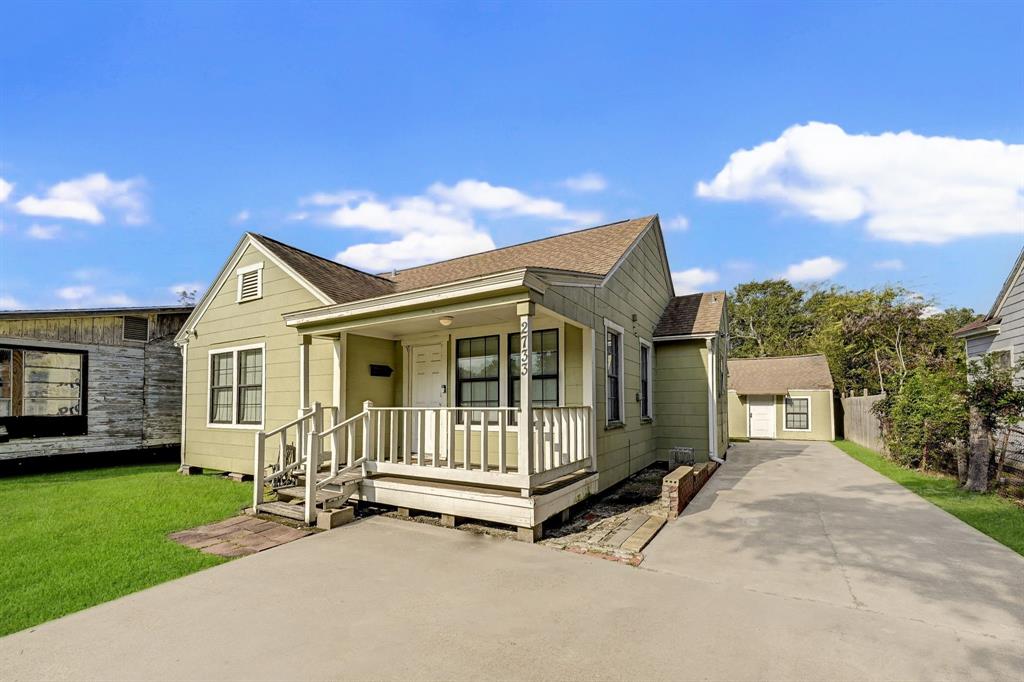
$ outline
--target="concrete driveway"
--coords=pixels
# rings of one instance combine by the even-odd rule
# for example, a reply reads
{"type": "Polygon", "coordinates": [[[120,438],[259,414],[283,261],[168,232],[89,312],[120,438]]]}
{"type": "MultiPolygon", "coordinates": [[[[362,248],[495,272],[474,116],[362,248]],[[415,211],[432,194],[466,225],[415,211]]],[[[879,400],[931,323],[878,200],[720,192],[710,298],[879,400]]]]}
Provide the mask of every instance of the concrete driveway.
{"type": "Polygon", "coordinates": [[[830,446],[775,443],[739,446],[682,517],[664,528],[641,569],[550,549],[378,517],[270,550],[105,604],[0,640],[0,676],[4,679],[667,679],[922,679],[1019,679],[1024,667],[1023,559],[858,464],[830,446]]]}

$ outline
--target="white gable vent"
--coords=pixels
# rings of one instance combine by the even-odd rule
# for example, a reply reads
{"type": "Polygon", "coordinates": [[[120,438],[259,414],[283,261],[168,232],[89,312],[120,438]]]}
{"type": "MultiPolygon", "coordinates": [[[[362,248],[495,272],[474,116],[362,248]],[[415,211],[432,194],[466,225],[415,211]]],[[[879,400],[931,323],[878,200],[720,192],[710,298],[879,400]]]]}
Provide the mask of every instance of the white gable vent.
{"type": "Polygon", "coordinates": [[[243,302],[262,298],[262,276],[263,262],[241,268],[236,271],[237,279],[237,302],[243,302]]]}
{"type": "Polygon", "coordinates": [[[123,340],[147,342],[149,337],[149,321],[147,317],[124,316],[123,321],[123,340]]]}

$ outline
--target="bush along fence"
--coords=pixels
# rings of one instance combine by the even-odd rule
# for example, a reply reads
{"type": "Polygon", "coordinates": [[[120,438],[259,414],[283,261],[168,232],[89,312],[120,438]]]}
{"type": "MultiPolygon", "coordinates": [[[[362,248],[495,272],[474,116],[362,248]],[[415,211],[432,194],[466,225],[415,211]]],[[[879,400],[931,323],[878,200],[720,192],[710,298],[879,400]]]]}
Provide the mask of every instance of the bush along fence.
{"type": "Polygon", "coordinates": [[[872,409],[878,402],[884,398],[884,394],[868,395],[866,391],[862,395],[856,396],[852,392],[840,398],[843,416],[843,430],[844,438],[860,445],[881,453],[888,453],[883,434],[880,420],[872,409]]]}

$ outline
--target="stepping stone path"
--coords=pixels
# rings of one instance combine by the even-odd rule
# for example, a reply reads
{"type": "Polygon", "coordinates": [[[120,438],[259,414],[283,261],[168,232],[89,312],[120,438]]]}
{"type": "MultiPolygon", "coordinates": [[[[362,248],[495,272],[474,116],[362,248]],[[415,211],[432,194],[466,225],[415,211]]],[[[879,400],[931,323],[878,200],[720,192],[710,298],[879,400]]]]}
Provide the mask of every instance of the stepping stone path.
{"type": "Polygon", "coordinates": [[[238,557],[256,553],[310,535],[311,531],[296,528],[248,515],[241,515],[218,522],[170,534],[169,539],[191,548],[198,549],[206,553],[226,557],[238,557]]]}

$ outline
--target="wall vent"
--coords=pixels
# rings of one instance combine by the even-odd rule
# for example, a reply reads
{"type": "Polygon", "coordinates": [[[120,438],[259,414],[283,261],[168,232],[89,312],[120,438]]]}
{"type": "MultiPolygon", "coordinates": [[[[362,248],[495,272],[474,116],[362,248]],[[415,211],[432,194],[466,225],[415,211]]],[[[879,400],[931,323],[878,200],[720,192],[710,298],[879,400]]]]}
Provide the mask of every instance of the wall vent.
{"type": "Polygon", "coordinates": [[[262,263],[257,266],[251,266],[237,271],[237,302],[241,302],[259,299],[262,297],[262,263]]]}
{"type": "Polygon", "coordinates": [[[149,321],[147,317],[124,316],[123,321],[123,339],[125,340],[145,342],[149,340],[149,321]]]}

